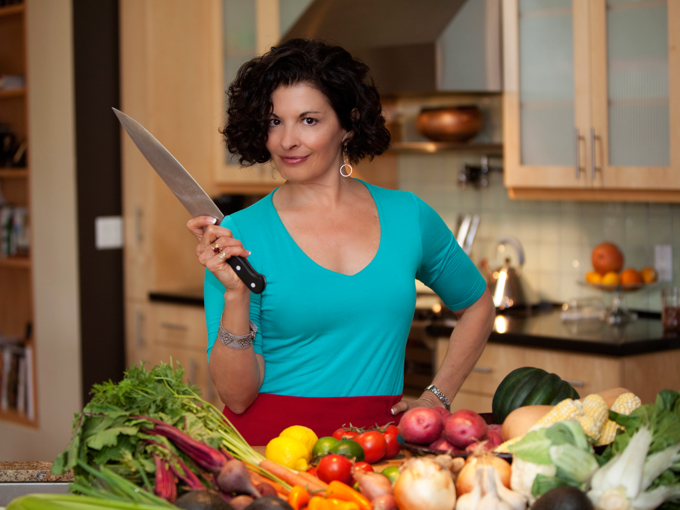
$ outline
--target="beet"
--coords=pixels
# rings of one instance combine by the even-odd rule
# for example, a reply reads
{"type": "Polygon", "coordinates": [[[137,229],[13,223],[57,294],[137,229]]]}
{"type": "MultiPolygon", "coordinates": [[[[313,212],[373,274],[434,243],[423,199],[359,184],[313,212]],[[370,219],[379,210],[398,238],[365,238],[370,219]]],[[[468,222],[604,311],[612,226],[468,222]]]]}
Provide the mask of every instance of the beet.
{"type": "Polygon", "coordinates": [[[225,501],[217,492],[207,489],[201,490],[193,490],[185,493],[179,497],[177,499],[174,503],[175,506],[185,510],[234,510],[230,504],[225,501]]]}
{"type": "Polygon", "coordinates": [[[245,510],[294,510],[288,502],[277,497],[265,496],[267,497],[262,497],[256,500],[248,506],[245,510]]]}

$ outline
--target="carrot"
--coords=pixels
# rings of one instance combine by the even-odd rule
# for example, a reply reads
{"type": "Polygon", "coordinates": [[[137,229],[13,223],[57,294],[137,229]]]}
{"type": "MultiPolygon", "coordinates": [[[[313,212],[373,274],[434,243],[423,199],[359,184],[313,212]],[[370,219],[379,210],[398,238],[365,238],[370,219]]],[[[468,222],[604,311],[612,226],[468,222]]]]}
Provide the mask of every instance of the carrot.
{"type": "Polygon", "coordinates": [[[315,486],[319,488],[314,490],[324,490],[327,488],[328,484],[318,478],[310,473],[301,471],[297,475],[307,480],[315,486]]]}
{"type": "MultiPolygon", "coordinates": [[[[266,459],[260,461],[259,467],[268,471],[286,483],[292,486],[296,485],[300,485],[304,487],[307,487],[312,490],[319,490],[323,488],[318,485],[318,483],[314,486],[310,479],[306,478],[295,472],[277,463],[266,459]]],[[[321,482],[318,479],[317,482],[321,482]]]]}
{"type": "Polygon", "coordinates": [[[289,490],[280,484],[273,480],[267,478],[254,471],[252,466],[247,464],[249,468],[251,481],[252,481],[253,485],[257,485],[261,483],[265,483],[269,484],[274,487],[277,493],[288,494],[289,490]]]}

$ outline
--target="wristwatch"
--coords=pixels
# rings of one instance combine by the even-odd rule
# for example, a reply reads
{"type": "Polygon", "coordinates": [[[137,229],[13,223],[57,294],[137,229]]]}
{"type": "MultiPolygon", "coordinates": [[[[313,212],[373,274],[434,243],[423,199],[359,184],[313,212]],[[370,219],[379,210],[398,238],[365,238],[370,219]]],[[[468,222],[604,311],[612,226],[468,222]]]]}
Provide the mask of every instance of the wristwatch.
{"type": "Polygon", "coordinates": [[[444,405],[447,411],[450,411],[450,403],[448,399],[441,390],[434,385],[432,384],[425,388],[430,391],[444,404],[444,405]]]}

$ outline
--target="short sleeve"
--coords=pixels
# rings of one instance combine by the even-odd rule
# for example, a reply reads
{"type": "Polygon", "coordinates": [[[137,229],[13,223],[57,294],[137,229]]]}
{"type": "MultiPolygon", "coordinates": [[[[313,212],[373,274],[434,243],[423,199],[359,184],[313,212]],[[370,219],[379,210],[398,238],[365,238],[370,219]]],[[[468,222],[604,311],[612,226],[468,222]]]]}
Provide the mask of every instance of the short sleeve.
{"type": "MultiPolygon", "coordinates": [[[[224,305],[224,296],[225,288],[219,281],[210,271],[206,269],[204,280],[204,305],[208,338],[208,345],[207,352],[209,357],[212,349],[217,338],[219,326],[224,305]]],[[[260,311],[261,295],[253,293],[251,293],[250,300],[250,320],[255,324],[258,329],[253,343],[255,352],[262,355],[262,336],[260,330],[260,311]]],[[[241,232],[235,222],[230,216],[226,216],[222,221],[221,226],[228,228],[236,239],[242,240],[241,232]]]]}
{"type": "Polygon", "coordinates": [[[463,309],[471,305],[480,298],[486,287],[486,283],[478,269],[459,245],[451,231],[436,211],[417,196],[413,195],[417,203],[422,246],[422,259],[416,274],[416,278],[435,291],[447,307],[454,311],[463,309]]]}

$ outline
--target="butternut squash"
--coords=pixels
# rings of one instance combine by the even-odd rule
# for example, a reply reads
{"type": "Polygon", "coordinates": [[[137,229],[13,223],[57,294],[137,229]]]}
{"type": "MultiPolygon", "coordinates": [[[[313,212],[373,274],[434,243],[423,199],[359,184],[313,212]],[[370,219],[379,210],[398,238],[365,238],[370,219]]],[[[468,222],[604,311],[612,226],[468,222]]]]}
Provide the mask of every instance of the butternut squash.
{"type": "MultiPolygon", "coordinates": [[[[520,407],[516,409],[509,414],[502,425],[501,435],[504,442],[517,437],[522,436],[535,424],[555,406],[549,405],[532,405],[520,407]]],[[[614,402],[619,395],[630,392],[630,390],[620,387],[616,387],[596,393],[603,398],[609,409],[614,402]]]]}

